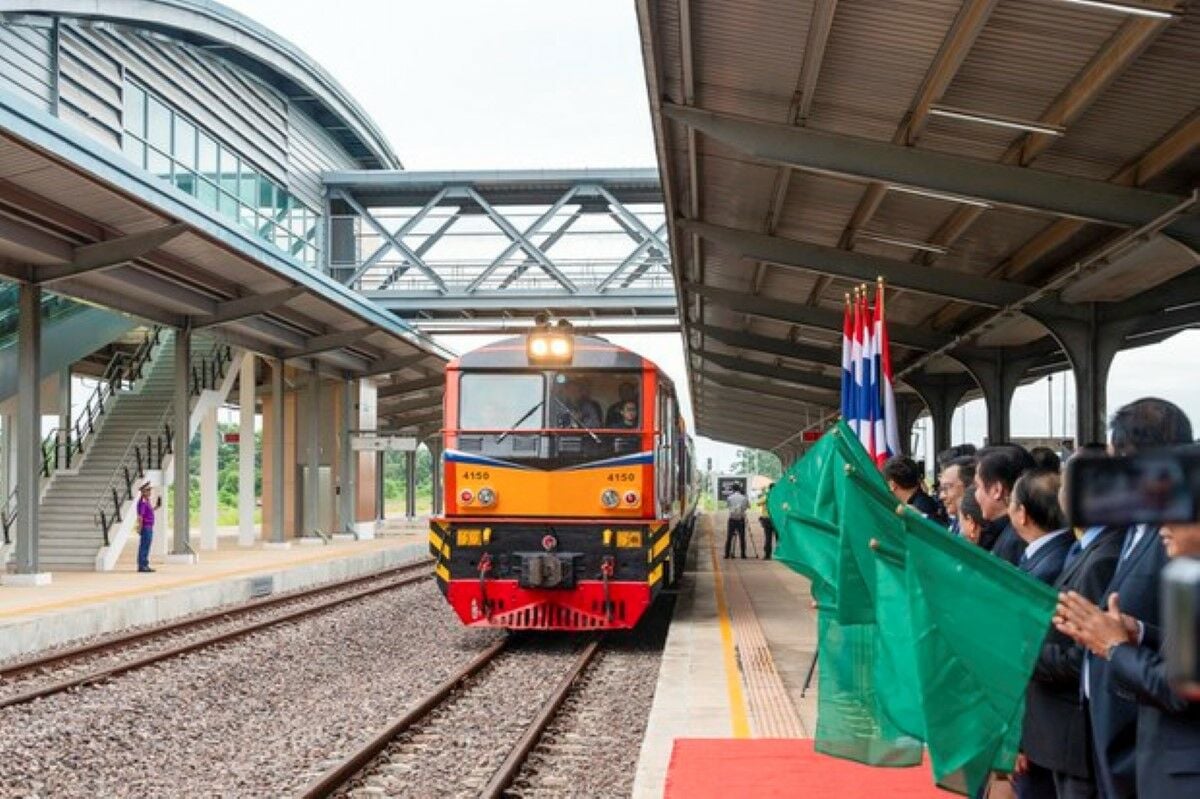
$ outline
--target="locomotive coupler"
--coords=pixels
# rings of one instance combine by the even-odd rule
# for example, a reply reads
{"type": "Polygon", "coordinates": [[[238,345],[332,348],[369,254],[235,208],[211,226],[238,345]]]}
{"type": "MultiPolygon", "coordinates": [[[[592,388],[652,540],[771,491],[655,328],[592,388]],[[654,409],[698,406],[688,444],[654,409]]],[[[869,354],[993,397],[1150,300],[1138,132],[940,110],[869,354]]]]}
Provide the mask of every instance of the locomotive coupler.
{"type": "Polygon", "coordinates": [[[605,611],[605,617],[607,621],[612,621],[612,604],[610,600],[609,582],[614,575],[615,567],[615,558],[612,556],[605,556],[601,562],[601,576],[603,592],[603,603],[605,611]]]}
{"type": "Polygon", "coordinates": [[[490,620],[491,614],[491,604],[487,597],[486,580],[493,567],[491,556],[489,553],[484,553],[479,562],[479,576],[481,603],[484,616],[490,620]]]}

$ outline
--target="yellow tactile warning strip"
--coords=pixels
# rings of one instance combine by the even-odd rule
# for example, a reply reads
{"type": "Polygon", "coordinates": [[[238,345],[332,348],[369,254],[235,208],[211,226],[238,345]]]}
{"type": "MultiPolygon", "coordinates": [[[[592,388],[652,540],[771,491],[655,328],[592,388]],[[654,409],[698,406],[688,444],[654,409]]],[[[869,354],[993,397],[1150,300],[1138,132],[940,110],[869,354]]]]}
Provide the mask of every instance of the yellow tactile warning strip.
{"type": "Polygon", "coordinates": [[[779,675],[753,605],[739,574],[739,567],[726,569],[725,581],[736,641],[741,672],[746,685],[755,736],[769,738],[804,738],[803,726],[794,705],[779,675]]]}
{"type": "Polygon", "coordinates": [[[745,698],[742,687],[742,681],[739,671],[733,633],[728,606],[726,601],[722,571],[720,567],[716,546],[715,525],[710,524],[709,546],[714,576],[714,587],[726,678],[726,685],[731,715],[732,737],[737,738],[749,738],[750,734],[745,698]]]}

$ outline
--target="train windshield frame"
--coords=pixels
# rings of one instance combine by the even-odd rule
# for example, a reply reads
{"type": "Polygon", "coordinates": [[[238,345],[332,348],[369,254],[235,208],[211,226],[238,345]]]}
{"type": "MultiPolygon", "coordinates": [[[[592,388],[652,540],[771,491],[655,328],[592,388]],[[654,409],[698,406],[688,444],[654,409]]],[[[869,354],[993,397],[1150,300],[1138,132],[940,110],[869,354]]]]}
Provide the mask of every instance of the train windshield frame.
{"type": "Polygon", "coordinates": [[[639,451],[646,422],[645,413],[642,372],[634,369],[549,369],[533,371],[464,371],[459,377],[457,446],[464,451],[489,456],[562,465],[639,451]],[[631,389],[637,413],[622,413],[622,406],[629,401],[631,389]]]}

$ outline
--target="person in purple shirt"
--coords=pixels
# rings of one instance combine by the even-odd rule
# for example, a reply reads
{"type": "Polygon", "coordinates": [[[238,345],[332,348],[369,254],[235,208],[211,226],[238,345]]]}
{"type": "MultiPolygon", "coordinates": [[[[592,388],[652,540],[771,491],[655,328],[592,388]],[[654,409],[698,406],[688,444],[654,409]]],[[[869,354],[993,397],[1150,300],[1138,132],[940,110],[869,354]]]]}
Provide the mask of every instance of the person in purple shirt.
{"type": "Polygon", "coordinates": [[[149,555],[154,532],[155,516],[155,509],[161,506],[161,497],[152,504],[150,499],[152,490],[152,484],[147,482],[140,486],[140,496],[137,505],[140,538],[137,562],[139,572],[147,573],[155,571],[149,566],[149,555]]]}

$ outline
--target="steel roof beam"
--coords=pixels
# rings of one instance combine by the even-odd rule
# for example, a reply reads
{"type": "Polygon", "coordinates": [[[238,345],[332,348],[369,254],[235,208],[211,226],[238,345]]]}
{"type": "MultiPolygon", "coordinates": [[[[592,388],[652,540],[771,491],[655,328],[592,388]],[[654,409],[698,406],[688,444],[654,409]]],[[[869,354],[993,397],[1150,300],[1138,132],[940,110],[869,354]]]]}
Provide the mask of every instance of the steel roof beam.
{"type": "Polygon", "coordinates": [[[788,383],[816,391],[825,391],[836,394],[841,392],[841,380],[816,372],[806,371],[712,353],[700,350],[695,352],[702,359],[730,371],[746,374],[753,374],[788,383]]]}
{"type": "Polygon", "coordinates": [[[889,286],[953,300],[988,307],[1002,307],[1023,299],[1036,290],[1032,286],[950,270],[936,268],[773,236],[684,219],[676,221],[683,230],[696,233],[711,242],[749,259],[768,262],[785,267],[816,272],[850,280],[872,283],[881,275],[889,286]]]}
{"type": "Polygon", "coordinates": [[[366,337],[378,330],[373,327],[361,327],[349,330],[335,331],[308,338],[302,346],[286,351],[283,356],[286,359],[292,359],[309,357],[329,351],[343,348],[362,341],[366,337]]]}
{"type": "Polygon", "coordinates": [[[429,292],[387,291],[365,291],[361,293],[386,309],[403,313],[444,310],[456,311],[465,308],[480,310],[605,309],[620,309],[631,308],[658,310],[674,314],[677,304],[673,288],[665,288],[658,291],[645,291],[635,294],[625,293],[602,296],[587,294],[569,294],[558,292],[524,292],[520,290],[482,291],[470,295],[458,293],[442,295],[429,292]]]}
{"type": "Polygon", "coordinates": [[[840,349],[833,346],[827,348],[795,343],[782,339],[705,324],[692,324],[690,329],[716,341],[734,348],[779,356],[802,361],[840,367],[841,363],[840,349]]]}
{"type": "Polygon", "coordinates": [[[146,256],[187,231],[189,226],[181,223],[167,225],[148,231],[96,243],[75,247],[69,262],[65,264],[40,267],[36,273],[37,282],[44,284],[122,265],[146,256]]]}
{"type": "Polygon", "coordinates": [[[391,373],[414,367],[432,356],[427,353],[419,352],[412,355],[386,358],[372,362],[362,371],[361,376],[367,377],[391,373]]]}
{"type": "MultiPolygon", "coordinates": [[[[732,418],[748,418],[752,422],[756,422],[761,419],[770,419],[785,421],[789,424],[795,424],[804,418],[804,408],[790,407],[782,407],[761,402],[749,402],[742,397],[714,396],[706,398],[702,406],[706,412],[728,412],[732,418]],[[748,406],[753,409],[751,413],[747,413],[748,406]]],[[[809,415],[813,410],[809,408],[809,415]]]]}
{"type": "MultiPolygon", "coordinates": [[[[698,295],[720,306],[730,310],[840,333],[843,328],[843,314],[839,311],[750,295],[742,292],[685,282],[685,291],[698,295]]],[[[906,347],[923,350],[935,350],[952,343],[952,338],[928,329],[916,328],[890,322],[888,326],[891,343],[906,347]]]]}
{"type": "Polygon", "coordinates": [[[399,384],[382,386],[377,389],[377,397],[381,399],[415,393],[419,391],[423,391],[431,388],[444,386],[445,376],[438,375],[418,380],[407,381],[399,384]]]}
{"type": "Polygon", "coordinates": [[[380,236],[401,254],[412,265],[422,272],[443,293],[448,290],[442,278],[424,262],[422,258],[404,243],[401,238],[392,234],[368,211],[349,194],[343,191],[338,191],[338,198],[346,203],[380,236]]]}
{"type": "Polygon", "coordinates": [[[828,406],[829,396],[808,393],[792,386],[785,386],[734,374],[717,374],[710,371],[690,370],[697,374],[697,393],[704,388],[703,381],[725,388],[733,388],[815,406],[828,406]]]}
{"type": "Polygon", "coordinates": [[[249,295],[221,302],[217,305],[214,313],[209,316],[198,319],[193,324],[193,329],[201,329],[238,321],[251,317],[262,315],[286,305],[289,301],[305,294],[306,290],[300,286],[265,293],[249,295]]]}
{"type": "MultiPolygon", "coordinates": [[[[1140,227],[1162,216],[1180,203],[1181,197],[1098,181],[891,144],[862,138],[752,120],[666,103],[662,108],[668,117],[761,160],[834,175],[871,180],[942,192],[947,194],[1119,226],[1140,227]]],[[[1166,229],[1193,248],[1200,249],[1200,220],[1184,218],[1166,229]]]]}

